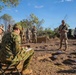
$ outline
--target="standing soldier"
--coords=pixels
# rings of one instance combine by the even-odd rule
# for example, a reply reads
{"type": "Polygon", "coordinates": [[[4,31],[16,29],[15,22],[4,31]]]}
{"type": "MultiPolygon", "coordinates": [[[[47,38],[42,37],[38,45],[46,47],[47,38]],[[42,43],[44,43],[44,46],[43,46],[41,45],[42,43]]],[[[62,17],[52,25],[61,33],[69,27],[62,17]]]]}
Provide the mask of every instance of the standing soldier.
{"type": "Polygon", "coordinates": [[[76,37],[76,29],[75,27],[74,34],[75,39],[76,37]]]}
{"type": "Polygon", "coordinates": [[[31,32],[29,28],[27,28],[26,33],[26,39],[28,43],[30,42],[31,38],[31,32]]]}
{"type": "Polygon", "coordinates": [[[10,32],[12,31],[12,28],[10,24],[9,23],[7,31],[10,32]]]}
{"type": "Polygon", "coordinates": [[[32,31],[32,42],[37,43],[37,30],[35,26],[33,26],[32,31]]]}
{"type": "Polygon", "coordinates": [[[60,48],[59,49],[63,48],[62,47],[62,43],[64,39],[65,45],[65,51],[67,49],[68,45],[67,38],[68,40],[67,35],[68,29],[67,25],[66,25],[64,20],[62,20],[62,24],[60,25],[58,31],[59,29],[60,39],[60,48]]]}
{"type": "Polygon", "coordinates": [[[4,34],[4,31],[3,26],[0,26],[0,44],[2,42],[2,38],[4,34]]]}
{"type": "Polygon", "coordinates": [[[25,30],[22,26],[22,30],[20,34],[21,38],[21,43],[24,44],[25,44],[26,40],[25,34],[25,30]]]}

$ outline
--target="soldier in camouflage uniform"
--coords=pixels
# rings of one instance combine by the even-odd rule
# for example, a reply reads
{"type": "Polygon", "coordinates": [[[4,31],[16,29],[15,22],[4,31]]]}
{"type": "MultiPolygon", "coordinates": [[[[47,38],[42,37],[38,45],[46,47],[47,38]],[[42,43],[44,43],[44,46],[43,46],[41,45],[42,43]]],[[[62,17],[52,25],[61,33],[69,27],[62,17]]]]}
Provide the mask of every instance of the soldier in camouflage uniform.
{"type": "Polygon", "coordinates": [[[10,32],[12,31],[12,27],[9,23],[7,31],[10,32]]]}
{"type": "Polygon", "coordinates": [[[76,29],[75,27],[74,34],[75,39],[76,37],[76,29]]]}
{"type": "Polygon", "coordinates": [[[19,71],[23,71],[21,72],[26,74],[31,73],[31,70],[28,70],[27,67],[31,58],[31,57],[34,53],[34,50],[30,49],[32,50],[28,51],[27,50],[26,48],[21,46],[21,41],[20,32],[22,29],[21,25],[15,24],[13,28],[13,31],[11,32],[6,33],[3,37],[2,40],[2,45],[1,43],[2,47],[0,51],[0,62],[6,62],[8,60],[12,61],[13,60],[14,60],[13,63],[17,64],[16,63],[15,61],[16,61],[20,63],[17,65],[17,69],[18,67],[19,71]]]}
{"type": "Polygon", "coordinates": [[[4,30],[2,26],[0,26],[0,49],[1,47],[2,38],[4,34],[4,30]]]}
{"type": "Polygon", "coordinates": [[[67,35],[68,29],[67,25],[66,25],[64,20],[62,20],[62,23],[59,27],[60,40],[60,48],[59,49],[63,48],[62,47],[62,43],[64,39],[65,45],[65,51],[67,49],[68,45],[67,38],[68,40],[67,35]]]}
{"type": "Polygon", "coordinates": [[[32,41],[33,43],[37,43],[37,30],[35,26],[33,26],[32,31],[32,41]]]}
{"type": "Polygon", "coordinates": [[[28,43],[30,42],[31,38],[31,32],[29,28],[27,28],[26,33],[26,39],[28,43]]]}
{"type": "Polygon", "coordinates": [[[0,26],[0,44],[2,42],[2,38],[4,34],[4,30],[2,26],[0,26]]]}

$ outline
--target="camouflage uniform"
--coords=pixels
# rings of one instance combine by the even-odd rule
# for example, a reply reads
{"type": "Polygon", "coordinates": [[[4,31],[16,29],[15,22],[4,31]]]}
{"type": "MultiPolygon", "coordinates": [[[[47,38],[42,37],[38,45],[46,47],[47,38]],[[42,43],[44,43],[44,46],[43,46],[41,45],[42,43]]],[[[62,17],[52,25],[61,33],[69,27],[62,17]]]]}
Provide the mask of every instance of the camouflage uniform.
{"type": "Polygon", "coordinates": [[[76,29],[75,27],[74,34],[75,39],[76,37],[76,29]]]}
{"type": "Polygon", "coordinates": [[[33,26],[32,31],[32,41],[36,43],[37,43],[37,30],[35,26],[33,26]]]}
{"type": "MultiPolygon", "coordinates": [[[[67,38],[68,40],[67,36],[68,28],[65,23],[63,26],[62,23],[59,27],[60,40],[60,50],[62,47],[62,43],[64,39],[65,45],[65,51],[67,49],[68,45],[67,38]]],[[[61,21],[64,22],[64,20],[61,21]]]]}
{"type": "Polygon", "coordinates": [[[2,62],[6,62],[6,60],[8,60],[12,61],[13,59],[13,63],[16,64],[16,62],[21,62],[22,60],[26,63],[24,65],[22,64],[24,68],[29,62],[27,61],[29,61],[34,52],[34,50],[27,51],[27,49],[23,47],[22,49],[21,43],[21,39],[20,35],[19,35],[13,31],[11,32],[9,32],[4,35],[2,39],[2,47],[0,51],[0,61],[2,62]],[[27,64],[27,62],[28,62],[28,63],[27,64]]]}
{"type": "Polygon", "coordinates": [[[7,32],[11,32],[12,30],[12,25],[9,24],[8,27],[7,32]]]}
{"type": "Polygon", "coordinates": [[[1,31],[0,32],[0,44],[2,42],[2,38],[4,34],[4,30],[2,26],[0,26],[1,31]]]}
{"type": "Polygon", "coordinates": [[[30,42],[31,38],[31,33],[30,29],[27,29],[26,34],[26,38],[27,42],[30,42]]]}

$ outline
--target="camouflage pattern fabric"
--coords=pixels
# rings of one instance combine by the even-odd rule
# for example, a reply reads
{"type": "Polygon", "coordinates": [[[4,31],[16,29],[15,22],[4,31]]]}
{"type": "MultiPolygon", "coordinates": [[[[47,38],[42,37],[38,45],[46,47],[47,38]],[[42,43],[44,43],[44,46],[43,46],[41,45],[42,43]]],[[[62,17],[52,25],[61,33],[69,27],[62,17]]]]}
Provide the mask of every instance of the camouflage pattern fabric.
{"type": "Polygon", "coordinates": [[[1,34],[0,32],[0,44],[2,42],[2,38],[4,34],[4,30],[3,29],[1,34]]]}
{"type": "Polygon", "coordinates": [[[31,33],[30,29],[27,29],[26,34],[26,38],[27,42],[30,42],[31,38],[31,33]]]}
{"type": "Polygon", "coordinates": [[[8,60],[12,61],[12,63],[13,65],[21,61],[21,60],[25,60],[25,62],[27,58],[28,59],[32,54],[33,56],[34,50],[27,51],[27,49],[25,48],[21,48],[21,37],[14,32],[10,32],[12,33],[7,33],[3,36],[2,41],[2,47],[0,51],[0,61],[3,62],[1,61],[6,62],[6,60],[8,60]]]}
{"type": "MultiPolygon", "coordinates": [[[[23,50],[19,52],[18,53],[15,57],[12,62],[12,66],[13,65],[20,62],[21,61],[25,60],[25,61],[31,56],[34,54],[34,50],[30,49],[32,50],[28,51],[27,50],[26,48],[25,50],[23,50]]],[[[26,65],[26,64],[25,63],[25,65],[26,65]]]]}
{"type": "Polygon", "coordinates": [[[68,45],[67,39],[69,38],[67,37],[68,27],[65,25],[60,25],[59,27],[60,39],[60,49],[62,47],[62,43],[64,39],[65,45],[65,51],[67,49],[68,45]]]}
{"type": "Polygon", "coordinates": [[[32,38],[33,42],[35,42],[36,44],[37,40],[37,32],[36,28],[33,28],[32,31],[32,38]]]}
{"type": "Polygon", "coordinates": [[[0,44],[2,40],[2,35],[0,35],[0,44]]]}
{"type": "Polygon", "coordinates": [[[74,36],[76,39],[76,27],[74,30],[74,36]]]}
{"type": "Polygon", "coordinates": [[[62,25],[59,26],[60,37],[63,38],[67,39],[67,32],[62,32],[65,30],[69,31],[68,30],[68,28],[65,24],[64,26],[62,25]]]}

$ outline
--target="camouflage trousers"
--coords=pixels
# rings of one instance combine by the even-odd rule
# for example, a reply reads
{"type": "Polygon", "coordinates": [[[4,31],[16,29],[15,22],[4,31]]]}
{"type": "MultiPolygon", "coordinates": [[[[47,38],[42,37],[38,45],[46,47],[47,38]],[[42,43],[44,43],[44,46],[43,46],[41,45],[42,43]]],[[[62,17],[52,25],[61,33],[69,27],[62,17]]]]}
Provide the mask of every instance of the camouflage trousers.
{"type": "Polygon", "coordinates": [[[32,41],[33,43],[37,43],[37,35],[38,34],[34,33],[32,35],[32,41]]]}
{"type": "Polygon", "coordinates": [[[27,42],[30,42],[31,38],[31,35],[26,35],[26,38],[27,42]]]}
{"type": "Polygon", "coordinates": [[[12,55],[10,58],[6,58],[6,56],[1,53],[0,54],[1,54],[0,57],[0,62],[3,61],[1,62],[5,62],[9,59],[11,61],[11,65],[16,65],[22,61],[24,61],[23,65],[22,63],[23,67],[23,68],[27,68],[28,65],[33,54],[34,54],[34,50],[30,49],[32,50],[27,51],[27,49],[23,50],[22,50],[19,52],[17,54],[13,59],[11,59],[12,55]],[[1,56],[2,55],[4,56],[1,56]],[[3,59],[3,60],[2,61],[2,59],[3,59]]]}
{"type": "Polygon", "coordinates": [[[68,41],[67,33],[63,34],[61,34],[60,37],[60,48],[62,48],[62,43],[64,39],[65,45],[65,49],[69,48],[68,47],[68,43],[67,39],[68,41]]]}

